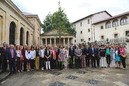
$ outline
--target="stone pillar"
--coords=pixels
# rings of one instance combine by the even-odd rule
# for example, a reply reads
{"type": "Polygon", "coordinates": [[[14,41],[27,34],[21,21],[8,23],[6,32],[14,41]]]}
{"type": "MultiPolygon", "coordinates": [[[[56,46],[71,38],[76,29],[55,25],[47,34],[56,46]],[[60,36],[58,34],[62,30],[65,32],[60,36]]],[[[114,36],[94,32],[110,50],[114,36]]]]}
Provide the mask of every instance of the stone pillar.
{"type": "Polygon", "coordinates": [[[54,38],[54,46],[56,46],[56,38],[54,38]]]}
{"type": "Polygon", "coordinates": [[[69,37],[68,40],[68,47],[70,43],[69,42],[69,37]]]}
{"type": "Polygon", "coordinates": [[[16,32],[14,33],[16,34],[15,37],[15,44],[19,45],[20,43],[20,31],[21,27],[20,26],[20,22],[18,21],[17,27],[15,29],[16,32]]]}
{"type": "Polygon", "coordinates": [[[52,40],[51,42],[52,39],[50,37],[50,47],[52,44],[51,45],[52,40]]]}
{"type": "Polygon", "coordinates": [[[25,46],[26,44],[26,30],[24,28],[24,34],[23,38],[24,36],[23,43],[25,46]]]}
{"type": "Polygon", "coordinates": [[[2,20],[2,16],[0,16],[0,44],[2,44],[2,29],[3,31],[2,25],[3,27],[2,20]]]}
{"type": "Polygon", "coordinates": [[[46,37],[45,41],[46,47],[47,45],[47,39],[46,37]]]}
{"type": "Polygon", "coordinates": [[[63,38],[63,45],[65,46],[66,45],[65,42],[65,38],[63,38]]]}

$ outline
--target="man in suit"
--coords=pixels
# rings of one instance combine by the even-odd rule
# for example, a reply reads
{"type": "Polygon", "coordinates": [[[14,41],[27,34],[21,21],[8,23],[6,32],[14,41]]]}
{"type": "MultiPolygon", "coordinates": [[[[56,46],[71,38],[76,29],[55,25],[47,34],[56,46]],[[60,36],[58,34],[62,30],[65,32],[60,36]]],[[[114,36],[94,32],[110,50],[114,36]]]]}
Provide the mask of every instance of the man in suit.
{"type": "Polygon", "coordinates": [[[6,57],[7,53],[7,45],[5,41],[3,44],[3,47],[1,49],[1,62],[2,68],[2,72],[5,72],[7,69],[7,55],[6,57]]]}
{"type": "Polygon", "coordinates": [[[70,68],[73,68],[73,58],[74,60],[73,56],[74,58],[74,53],[75,49],[73,45],[74,44],[71,44],[69,50],[70,61],[69,65],[70,63],[69,67],[70,65],[70,68]]]}
{"type": "Polygon", "coordinates": [[[89,57],[91,61],[91,65],[93,69],[95,67],[95,63],[94,50],[94,46],[92,45],[90,45],[89,49],[88,47],[89,57]]]}
{"type": "Polygon", "coordinates": [[[14,48],[14,44],[13,46],[11,43],[10,48],[7,49],[7,61],[9,64],[10,73],[15,73],[16,71],[16,58],[17,60],[16,50],[14,48]]]}
{"type": "Polygon", "coordinates": [[[97,45],[95,45],[94,50],[95,63],[95,67],[96,67],[96,63],[97,63],[97,67],[100,67],[100,61],[99,54],[99,50],[97,45]]]}

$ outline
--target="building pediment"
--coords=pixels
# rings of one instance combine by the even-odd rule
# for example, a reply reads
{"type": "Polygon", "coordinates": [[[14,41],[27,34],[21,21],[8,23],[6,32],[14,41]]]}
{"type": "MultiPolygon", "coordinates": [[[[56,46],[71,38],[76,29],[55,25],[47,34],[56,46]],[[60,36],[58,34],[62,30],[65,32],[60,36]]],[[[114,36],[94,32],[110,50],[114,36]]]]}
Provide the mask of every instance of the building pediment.
{"type": "MultiPolygon", "coordinates": [[[[47,32],[46,32],[40,35],[45,36],[58,36],[58,30],[52,30],[47,32]]],[[[69,33],[65,32],[61,32],[62,36],[68,36],[66,35],[71,36],[73,36],[69,33]]]]}

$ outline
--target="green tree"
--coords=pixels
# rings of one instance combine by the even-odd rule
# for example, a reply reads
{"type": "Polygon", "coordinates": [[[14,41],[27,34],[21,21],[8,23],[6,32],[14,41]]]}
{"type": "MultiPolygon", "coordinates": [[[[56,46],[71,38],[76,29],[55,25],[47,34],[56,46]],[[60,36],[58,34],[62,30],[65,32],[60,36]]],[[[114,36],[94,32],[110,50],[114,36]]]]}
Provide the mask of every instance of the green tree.
{"type": "Polygon", "coordinates": [[[75,34],[75,29],[73,29],[71,24],[68,19],[65,13],[64,14],[64,10],[62,10],[61,6],[60,8],[59,6],[58,11],[54,12],[52,15],[50,14],[47,15],[45,20],[44,21],[42,25],[44,32],[46,32],[54,29],[58,30],[59,42],[59,46],[61,44],[61,40],[62,32],[67,32],[73,35],[75,34]]]}

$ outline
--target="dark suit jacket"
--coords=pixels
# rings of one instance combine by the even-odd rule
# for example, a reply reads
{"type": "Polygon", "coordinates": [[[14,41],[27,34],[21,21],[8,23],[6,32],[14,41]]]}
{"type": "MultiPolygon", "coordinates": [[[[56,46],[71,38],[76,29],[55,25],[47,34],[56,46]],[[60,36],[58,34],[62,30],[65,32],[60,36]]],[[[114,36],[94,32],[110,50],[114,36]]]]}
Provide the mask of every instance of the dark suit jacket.
{"type": "Polygon", "coordinates": [[[96,58],[99,58],[99,49],[98,48],[94,48],[94,54],[96,58]]]}
{"type": "Polygon", "coordinates": [[[70,46],[69,51],[69,56],[74,56],[74,54],[75,48],[73,46],[72,50],[70,46]]]}
{"type": "MultiPolygon", "coordinates": [[[[7,50],[7,60],[10,60],[12,57],[11,53],[11,49],[9,47],[7,50]]],[[[15,48],[14,50],[13,48],[14,52],[13,51],[14,55],[13,53],[14,57],[12,58],[17,59],[17,56],[15,48]]]]}
{"type": "Polygon", "coordinates": [[[46,55],[48,57],[50,54],[51,56],[50,49],[48,53],[46,48],[44,52],[45,58],[45,60],[50,60],[51,58],[52,57],[46,58],[46,55]]]}
{"type": "Polygon", "coordinates": [[[92,51],[92,49],[90,46],[88,49],[88,52],[89,56],[93,56],[94,52],[94,47],[92,51]]]}

